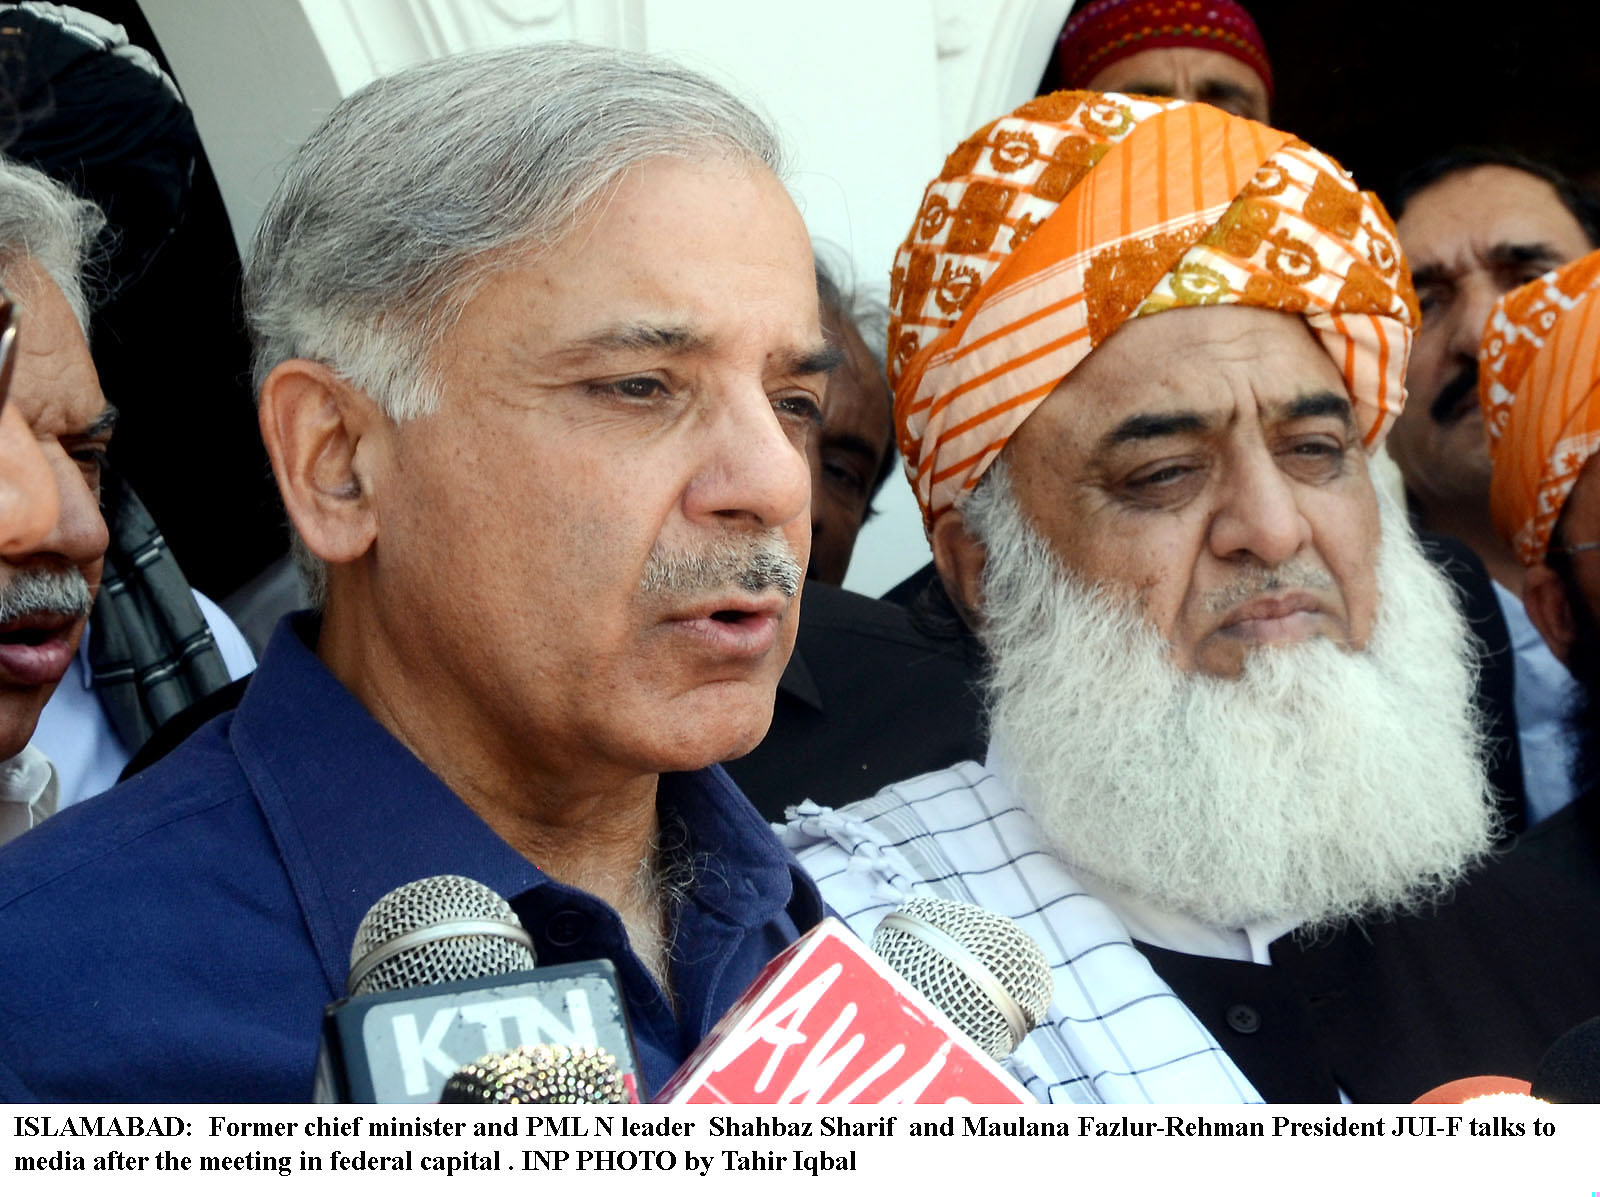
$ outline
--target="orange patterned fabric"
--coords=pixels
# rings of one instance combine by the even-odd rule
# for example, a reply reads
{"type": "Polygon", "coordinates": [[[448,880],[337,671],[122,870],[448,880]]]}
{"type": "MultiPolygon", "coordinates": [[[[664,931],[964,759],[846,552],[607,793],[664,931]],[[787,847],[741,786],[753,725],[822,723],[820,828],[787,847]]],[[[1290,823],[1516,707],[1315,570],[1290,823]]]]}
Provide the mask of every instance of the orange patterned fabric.
{"type": "Polygon", "coordinates": [[[1527,566],[1542,562],[1564,503],[1588,460],[1600,447],[1600,254],[1598,250],[1500,297],[1486,325],[1480,349],[1479,393],[1493,461],[1490,506],[1495,525],[1527,566]]]}
{"type": "Polygon", "coordinates": [[[1391,222],[1375,197],[1360,191],[1337,163],[1296,138],[1204,105],[1090,92],[1061,92],[1034,100],[980,130],[956,149],[931,185],[891,273],[890,370],[900,448],[927,527],[971,488],[1032,410],[1125,320],[1178,307],[1236,303],[1301,313],[1342,370],[1369,449],[1379,442],[1404,401],[1402,380],[1416,318],[1415,294],[1391,222]]]}

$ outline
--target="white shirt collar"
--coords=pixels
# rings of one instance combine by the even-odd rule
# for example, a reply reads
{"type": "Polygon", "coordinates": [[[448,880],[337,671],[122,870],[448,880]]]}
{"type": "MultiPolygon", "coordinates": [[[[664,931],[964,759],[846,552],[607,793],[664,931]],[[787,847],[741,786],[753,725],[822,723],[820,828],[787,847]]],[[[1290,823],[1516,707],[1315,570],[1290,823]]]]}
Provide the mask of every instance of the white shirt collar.
{"type": "Polygon", "coordinates": [[[58,785],[55,770],[48,757],[29,744],[17,755],[0,763],[0,843],[4,843],[37,825],[56,811],[58,799],[58,785]]]}

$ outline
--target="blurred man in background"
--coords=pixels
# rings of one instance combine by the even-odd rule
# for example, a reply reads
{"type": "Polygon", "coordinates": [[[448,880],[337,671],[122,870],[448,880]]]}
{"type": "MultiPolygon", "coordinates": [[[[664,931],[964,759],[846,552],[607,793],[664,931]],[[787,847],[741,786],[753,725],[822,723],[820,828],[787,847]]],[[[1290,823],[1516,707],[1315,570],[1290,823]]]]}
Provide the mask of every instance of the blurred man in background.
{"type": "Polygon", "coordinates": [[[1388,443],[1403,476],[1413,517],[1421,528],[1461,540],[1485,562],[1506,621],[1515,658],[1515,703],[1527,797],[1527,823],[1536,823],[1569,801],[1573,746],[1567,719],[1576,696],[1569,677],[1525,613],[1522,596],[1525,567],[1494,526],[1489,507],[1491,465],[1478,397],[1478,348],[1492,307],[1501,295],[1600,245],[1600,205],[1560,173],[1508,151],[1469,149],[1419,165],[1402,180],[1396,192],[1396,225],[1415,279],[1422,320],[1407,376],[1409,399],[1388,443]]]}
{"type": "Polygon", "coordinates": [[[1057,79],[1061,87],[1164,96],[1202,102],[1264,123],[1269,121],[1273,88],[1271,64],[1261,34],[1246,9],[1234,0],[1095,0],[1075,7],[1059,37],[1056,60],[1057,79]]]}

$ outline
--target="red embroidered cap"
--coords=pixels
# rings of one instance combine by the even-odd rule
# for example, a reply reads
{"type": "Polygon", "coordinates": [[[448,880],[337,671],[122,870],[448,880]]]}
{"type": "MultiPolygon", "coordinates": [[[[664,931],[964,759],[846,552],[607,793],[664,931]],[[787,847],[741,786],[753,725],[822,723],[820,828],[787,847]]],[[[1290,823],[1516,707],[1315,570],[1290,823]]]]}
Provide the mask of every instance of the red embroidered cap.
{"type": "Polygon", "coordinates": [[[1057,58],[1062,88],[1082,88],[1100,71],[1115,62],[1145,50],[1163,47],[1189,47],[1226,53],[1251,67],[1263,79],[1269,99],[1273,96],[1273,76],[1265,44],[1252,17],[1236,0],[1094,0],[1078,8],[1067,21],[1058,40],[1057,58]]]}

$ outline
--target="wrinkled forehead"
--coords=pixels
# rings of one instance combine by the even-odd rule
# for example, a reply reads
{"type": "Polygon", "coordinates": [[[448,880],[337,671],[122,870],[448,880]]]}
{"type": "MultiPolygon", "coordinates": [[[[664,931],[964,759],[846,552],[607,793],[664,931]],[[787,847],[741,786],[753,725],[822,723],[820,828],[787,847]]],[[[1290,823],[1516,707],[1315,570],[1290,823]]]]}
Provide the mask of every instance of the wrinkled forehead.
{"type": "Polygon", "coordinates": [[[22,259],[0,273],[0,280],[17,306],[18,328],[9,402],[17,406],[38,435],[77,432],[98,419],[107,406],[83,331],[63,293],[44,271],[29,259],[22,259]]]}
{"type": "Polygon", "coordinates": [[[1301,317],[1288,313],[1232,305],[1175,310],[1128,321],[1063,380],[1029,421],[1043,413],[1070,428],[1082,448],[1089,449],[1120,430],[1132,438],[1225,425],[1242,417],[1265,421],[1284,417],[1294,403],[1312,397],[1332,397],[1346,414],[1352,410],[1343,373],[1301,317]]]}
{"type": "MultiPolygon", "coordinates": [[[[1116,61],[1098,72],[1090,82],[1096,90],[1171,96],[1186,95],[1191,91],[1198,93],[1208,85],[1245,89],[1265,99],[1266,87],[1259,74],[1246,64],[1226,53],[1197,46],[1172,46],[1152,48],[1116,61]]],[[[1199,95],[1202,100],[1211,101],[1208,95],[1199,95]]]]}
{"type": "Polygon", "coordinates": [[[1569,255],[1581,253],[1588,243],[1581,226],[1547,181],[1512,167],[1487,165],[1456,172],[1413,194],[1395,225],[1411,268],[1426,281],[1427,274],[1453,274],[1488,261],[1498,249],[1552,245],[1569,255]]]}

